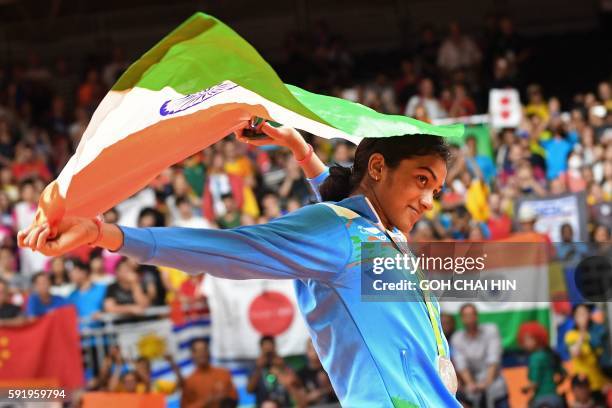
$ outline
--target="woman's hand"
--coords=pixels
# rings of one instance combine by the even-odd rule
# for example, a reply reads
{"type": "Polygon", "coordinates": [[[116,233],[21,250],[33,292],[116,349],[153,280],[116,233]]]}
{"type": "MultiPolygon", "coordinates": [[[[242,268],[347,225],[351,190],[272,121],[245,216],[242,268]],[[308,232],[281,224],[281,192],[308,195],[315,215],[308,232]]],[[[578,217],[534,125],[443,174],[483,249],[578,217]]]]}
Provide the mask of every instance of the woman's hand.
{"type": "Polygon", "coordinates": [[[32,249],[48,256],[60,256],[80,246],[93,242],[98,237],[98,228],[95,222],[89,218],[70,216],[62,219],[58,225],[52,231],[48,223],[41,226],[31,226],[19,232],[17,237],[19,247],[32,249]]]}
{"type": "Polygon", "coordinates": [[[299,132],[297,132],[294,128],[282,126],[277,128],[273,127],[268,122],[263,122],[263,124],[259,130],[268,137],[261,139],[251,139],[243,135],[243,128],[235,132],[236,136],[238,140],[244,143],[256,146],[275,145],[285,147],[291,150],[297,160],[300,160],[304,158],[308,152],[308,146],[299,132]]]}
{"type": "Polygon", "coordinates": [[[292,128],[283,126],[276,128],[266,122],[265,121],[259,130],[268,137],[261,139],[250,139],[244,136],[242,129],[236,132],[237,139],[242,142],[255,146],[274,145],[282,146],[291,150],[294,157],[299,163],[306,177],[310,178],[314,178],[321,174],[326,168],[324,164],[315,153],[311,151],[311,146],[307,144],[299,132],[292,128]]]}

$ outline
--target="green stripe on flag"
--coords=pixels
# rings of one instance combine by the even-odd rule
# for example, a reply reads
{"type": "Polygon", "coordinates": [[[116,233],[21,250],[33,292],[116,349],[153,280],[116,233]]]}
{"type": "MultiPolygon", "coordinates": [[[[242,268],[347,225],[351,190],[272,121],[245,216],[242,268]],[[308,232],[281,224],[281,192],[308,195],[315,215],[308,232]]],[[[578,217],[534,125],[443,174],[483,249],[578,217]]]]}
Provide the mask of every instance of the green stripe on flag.
{"type": "Polygon", "coordinates": [[[168,35],[127,69],[113,88],[114,91],[124,91],[136,87],[157,91],[169,87],[182,94],[193,94],[229,80],[252,92],[301,116],[357,137],[385,137],[412,134],[426,134],[459,139],[463,134],[463,125],[434,126],[405,116],[381,114],[365,106],[342,99],[310,93],[297,87],[284,84],[273,69],[250,44],[229,27],[215,18],[202,13],[196,13],[168,35]]]}
{"type": "Polygon", "coordinates": [[[339,98],[321,95],[309,92],[295,86],[287,85],[295,97],[301,101],[305,106],[318,114],[330,125],[354,136],[361,137],[385,137],[419,133],[459,139],[463,136],[464,125],[460,124],[441,126],[436,126],[405,116],[383,114],[363,105],[339,98]]]}
{"type": "Polygon", "coordinates": [[[273,69],[250,44],[229,27],[214,17],[198,12],[192,16],[169,34],[128,68],[111,90],[120,91],[138,86],[151,90],[160,90],[167,86],[182,94],[191,94],[229,80],[269,100],[310,119],[324,123],[322,119],[304,107],[289,91],[273,69]]]}

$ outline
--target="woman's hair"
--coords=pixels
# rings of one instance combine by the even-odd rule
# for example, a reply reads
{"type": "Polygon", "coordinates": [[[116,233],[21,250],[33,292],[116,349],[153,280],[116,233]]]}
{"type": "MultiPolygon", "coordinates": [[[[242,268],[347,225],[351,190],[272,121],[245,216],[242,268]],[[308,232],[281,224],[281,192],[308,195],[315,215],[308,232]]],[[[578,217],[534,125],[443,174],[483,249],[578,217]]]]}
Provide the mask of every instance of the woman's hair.
{"type": "Polygon", "coordinates": [[[391,168],[396,168],[402,160],[418,156],[436,155],[446,162],[450,159],[450,153],[449,146],[443,137],[420,134],[399,136],[380,138],[366,138],[361,141],[356,150],[354,163],[352,168],[336,165],[329,168],[330,175],[320,187],[320,193],[323,201],[339,201],[349,196],[357,187],[367,172],[369,160],[372,154],[379,153],[384,157],[386,165],[391,168]]]}

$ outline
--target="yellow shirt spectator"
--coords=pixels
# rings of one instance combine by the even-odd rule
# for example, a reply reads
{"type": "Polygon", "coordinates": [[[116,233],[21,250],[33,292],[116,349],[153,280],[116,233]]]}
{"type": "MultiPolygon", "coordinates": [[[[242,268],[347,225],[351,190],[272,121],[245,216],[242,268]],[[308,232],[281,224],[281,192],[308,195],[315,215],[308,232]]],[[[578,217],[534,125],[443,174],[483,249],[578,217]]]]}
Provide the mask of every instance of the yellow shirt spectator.
{"type": "MultiPolygon", "coordinates": [[[[606,381],[606,378],[600,368],[598,361],[598,357],[595,351],[589,342],[590,338],[589,332],[584,332],[584,338],[580,347],[578,356],[572,356],[571,361],[573,374],[582,374],[587,376],[592,390],[596,391],[600,391],[606,381]]],[[[580,340],[580,332],[577,330],[569,330],[565,336],[565,342],[569,349],[580,340]]]]}

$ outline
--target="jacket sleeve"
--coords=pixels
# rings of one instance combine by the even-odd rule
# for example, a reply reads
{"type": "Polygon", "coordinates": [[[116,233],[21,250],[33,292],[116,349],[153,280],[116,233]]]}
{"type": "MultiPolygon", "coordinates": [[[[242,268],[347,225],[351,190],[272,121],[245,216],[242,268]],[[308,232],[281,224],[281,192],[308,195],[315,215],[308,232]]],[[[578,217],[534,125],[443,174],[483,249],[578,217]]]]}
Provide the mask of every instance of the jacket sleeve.
{"type": "Polygon", "coordinates": [[[325,205],[316,204],[308,206],[288,215],[264,224],[221,230],[170,227],[156,228],[139,228],[120,227],[124,235],[124,242],[118,253],[137,259],[140,263],[172,267],[193,274],[206,272],[218,277],[232,279],[316,279],[331,283],[345,267],[353,251],[348,233],[341,219],[325,205]]]}
{"type": "Polygon", "coordinates": [[[327,178],[329,175],[329,167],[325,167],[325,170],[314,178],[306,178],[309,183],[315,195],[318,202],[322,202],[321,196],[319,190],[320,187],[327,178]]]}

